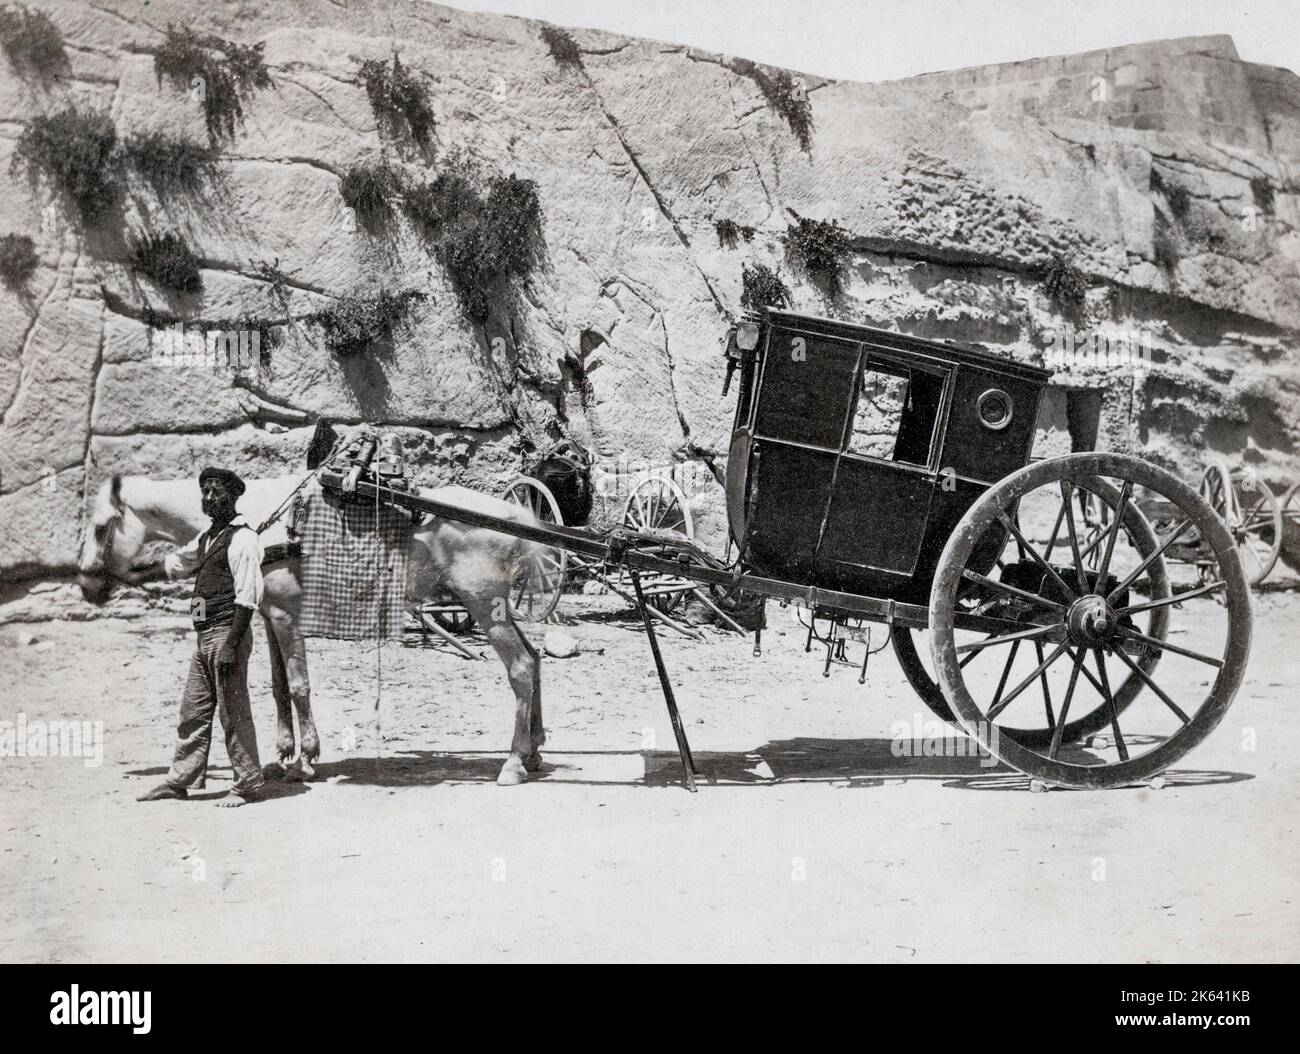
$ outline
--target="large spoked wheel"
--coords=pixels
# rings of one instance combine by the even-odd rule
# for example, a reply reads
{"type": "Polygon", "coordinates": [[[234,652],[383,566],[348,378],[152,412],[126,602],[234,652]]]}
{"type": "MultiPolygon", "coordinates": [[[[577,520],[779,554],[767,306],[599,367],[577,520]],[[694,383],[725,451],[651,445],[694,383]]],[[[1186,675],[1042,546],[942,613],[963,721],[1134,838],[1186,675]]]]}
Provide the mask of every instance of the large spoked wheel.
{"type": "MultiPolygon", "coordinates": [[[[515,621],[542,622],[553,613],[562,594],[567,568],[567,552],[555,547],[537,547],[533,554],[525,558],[514,574],[509,601],[510,614],[515,621]]],[[[545,485],[532,477],[519,476],[501,494],[504,499],[524,508],[539,522],[562,525],[563,520],[555,497],[545,485]]]]}
{"type": "MultiPolygon", "coordinates": [[[[1119,505],[1120,491],[1103,479],[1082,477],[1070,484],[1070,525],[1066,521],[1067,502],[1058,500],[1054,512],[1040,501],[1032,510],[1033,527],[1012,520],[1035,541],[1049,563],[1070,562],[1077,545],[1086,581],[1095,580],[1105,548],[1104,539],[1119,505]]],[[[1023,587],[1025,560],[1033,560],[1018,542],[1005,558],[1000,556],[989,573],[993,583],[977,588],[971,582],[960,592],[957,611],[961,614],[1012,619],[1029,628],[1039,625],[1044,609],[996,585],[1001,582],[1016,588],[1023,587]]],[[[933,673],[929,633],[895,626],[892,644],[901,668],[922,701],[942,720],[960,724],[933,673]]],[[[1018,657],[1031,667],[1045,661],[1045,642],[1031,637],[1011,641],[1005,656],[979,648],[968,650],[958,664],[964,669],[977,660],[988,664],[997,663],[1009,679],[1018,657]]],[[[1133,501],[1124,507],[1119,551],[1142,559],[1158,550],[1158,534],[1133,501]]],[[[1086,705],[1078,699],[1061,731],[1061,743],[1074,744],[1110,725],[1110,712],[1101,697],[1086,705]]],[[[1143,675],[1150,675],[1160,659],[1160,650],[1151,647],[1136,659],[1137,671],[1123,670],[1112,685],[1117,712],[1122,713],[1144,687],[1143,675]]],[[[1148,601],[1159,601],[1171,596],[1171,585],[1163,559],[1155,559],[1136,585],[1148,601]]],[[[1049,720],[1040,727],[1001,726],[1000,733],[1030,748],[1047,747],[1056,731],[1049,720]]],[[[1026,690],[1046,717],[1054,705],[1050,678],[1044,676],[1026,690]]],[[[1159,641],[1166,639],[1169,622],[1168,606],[1154,607],[1144,632],[1159,641]]],[[[1061,576],[1067,581],[1079,581],[1078,571],[1066,565],[1061,576]]],[[[1029,578],[1042,577],[1031,570],[1029,578]]]]}
{"type": "MultiPolygon", "coordinates": [[[[690,540],[694,537],[693,521],[684,493],[672,479],[662,475],[650,475],[639,480],[628,495],[623,512],[623,526],[633,530],[647,530],[678,533],[690,540]]],[[[680,605],[692,583],[656,575],[642,575],[646,599],[662,613],[669,614],[680,605]]]]}
{"type": "Polygon", "coordinates": [[[1231,472],[1221,460],[1214,460],[1205,468],[1200,485],[1200,493],[1228,528],[1237,546],[1245,572],[1251,586],[1260,585],[1274,568],[1280,554],[1283,540],[1282,507],[1270,488],[1250,470],[1231,472]]]}
{"type": "Polygon", "coordinates": [[[1194,748],[1220,722],[1244,675],[1252,631],[1249,588],[1232,535],[1198,493],[1162,469],[1126,455],[1091,453],[1057,458],[1020,469],[981,496],[957,525],[941,557],[930,598],[931,656],[939,686],[964,730],[1001,761],[1048,784],[1079,788],[1107,788],[1144,780],[1160,772],[1194,748]],[[1100,559],[1091,567],[1079,538],[1075,494],[1099,479],[1118,491],[1110,526],[1093,543],[1100,559]],[[1177,520],[1155,548],[1119,525],[1134,523],[1129,506],[1149,499],[1173,510],[1177,520]],[[1202,540],[1201,578],[1189,567],[1182,568],[1189,581],[1159,582],[1165,550],[1193,531],[1202,540]],[[1070,722],[1081,706],[1088,713],[1100,706],[1108,719],[1106,739],[1078,747],[1067,742],[1070,722]],[[1055,546],[1036,541],[1058,517],[1063,522],[1068,560],[1054,558],[1055,546]],[[970,611],[971,596],[990,598],[982,610],[970,611]],[[1044,655],[1024,656],[1026,642],[1041,645],[1044,655]],[[1025,606],[1020,618],[1008,618],[1016,603],[1025,606]],[[1020,644],[1021,666],[1010,652],[1020,644]],[[1035,729],[1033,740],[1015,732],[1035,729]],[[1120,701],[1131,684],[1127,706],[1120,701]]]}

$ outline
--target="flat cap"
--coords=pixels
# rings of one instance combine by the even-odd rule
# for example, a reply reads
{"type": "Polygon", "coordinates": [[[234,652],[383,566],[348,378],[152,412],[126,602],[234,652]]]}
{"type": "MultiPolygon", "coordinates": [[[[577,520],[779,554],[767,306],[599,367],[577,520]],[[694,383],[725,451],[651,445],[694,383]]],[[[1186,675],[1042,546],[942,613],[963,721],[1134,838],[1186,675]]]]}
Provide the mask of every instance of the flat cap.
{"type": "Polygon", "coordinates": [[[203,468],[199,475],[199,481],[200,487],[208,479],[219,479],[235,497],[242,495],[246,489],[243,481],[237,474],[230,470],[213,466],[203,468]]]}

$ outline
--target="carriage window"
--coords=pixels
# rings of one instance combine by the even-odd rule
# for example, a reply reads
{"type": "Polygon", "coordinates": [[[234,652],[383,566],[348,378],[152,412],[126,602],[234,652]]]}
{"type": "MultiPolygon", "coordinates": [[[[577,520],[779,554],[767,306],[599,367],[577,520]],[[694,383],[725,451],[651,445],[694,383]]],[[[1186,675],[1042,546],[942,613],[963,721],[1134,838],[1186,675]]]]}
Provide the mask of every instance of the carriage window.
{"type": "Polygon", "coordinates": [[[943,376],[924,371],[869,362],[864,364],[857,402],[846,448],[850,454],[922,465],[927,464],[943,388],[943,376]]]}

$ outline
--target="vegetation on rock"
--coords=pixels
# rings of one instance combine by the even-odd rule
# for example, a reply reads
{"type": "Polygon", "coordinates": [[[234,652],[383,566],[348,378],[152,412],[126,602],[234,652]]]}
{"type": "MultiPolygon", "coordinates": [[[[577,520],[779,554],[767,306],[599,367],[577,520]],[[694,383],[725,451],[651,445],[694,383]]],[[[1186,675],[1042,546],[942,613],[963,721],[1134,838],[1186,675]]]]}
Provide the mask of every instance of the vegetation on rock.
{"type": "Polygon", "coordinates": [[[71,71],[60,30],[45,12],[31,10],[24,5],[20,4],[0,10],[0,45],[13,66],[20,74],[34,74],[43,78],[57,78],[71,71]]]}
{"type": "Polygon", "coordinates": [[[94,222],[118,200],[121,191],[116,151],[118,141],[115,127],[110,117],[103,112],[82,110],[70,106],[51,114],[41,114],[32,119],[17,142],[11,162],[11,171],[24,170],[30,179],[42,175],[65,200],[73,206],[84,223],[94,222]]]}
{"type": "Polygon", "coordinates": [[[125,162],[149,183],[159,198],[178,194],[193,194],[199,192],[207,181],[217,174],[219,154],[215,147],[202,145],[158,131],[131,133],[121,142],[121,155],[125,162]]]}
{"type": "Polygon", "coordinates": [[[580,48],[572,36],[564,28],[547,24],[541,27],[541,35],[553,59],[563,68],[583,68],[580,48]]]}
{"type": "Polygon", "coordinates": [[[232,139],[244,119],[244,105],[256,91],[269,88],[273,85],[263,57],[265,44],[243,45],[212,35],[200,35],[188,28],[169,25],[165,40],[154,56],[154,70],[159,83],[165,78],[181,91],[195,91],[203,105],[207,130],[211,143],[232,139]]]}
{"type": "Polygon", "coordinates": [[[457,156],[430,182],[407,191],[403,206],[423,236],[432,244],[434,256],[446,272],[468,319],[481,324],[490,316],[490,289],[496,280],[512,276],[527,278],[536,262],[541,246],[541,208],[535,182],[515,175],[495,175],[485,179],[467,159],[457,156]]]}
{"type": "Polygon", "coordinates": [[[33,240],[28,236],[15,233],[9,233],[0,238],[0,278],[6,286],[16,289],[24,286],[34,273],[39,263],[33,240]]]}
{"type": "Polygon", "coordinates": [[[734,59],[728,66],[734,72],[753,80],[771,108],[784,119],[804,152],[810,149],[813,129],[813,122],[811,105],[802,82],[796,80],[789,71],[782,69],[766,70],[750,60],[734,59]]]}
{"type": "Polygon", "coordinates": [[[759,263],[751,267],[742,264],[742,285],[741,306],[755,310],[770,306],[780,308],[788,307],[791,302],[790,291],[775,272],[764,264],[759,263]]]}
{"type": "Polygon", "coordinates": [[[171,232],[158,235],[147,235],[132,245],[131,261],[134,268],[161,286],[182,292],[195,293],[202,289],[202,279],[199,260],[182,237],[171,232]]]}
{"type": "Polygon", "coordinates": [[[1267,215],[1272,215],[1274,211],[1274,190],[1269,180],[1263,176],[1256,176],[1251,178],[1250,185],[1252,196],[1257,207],[1267,215]]]}
{"type": "Polygon", "coordinates": [[[810,219],[799,216],[791,210],[795,223],[785,234],[786,253],[827,296],[834,300],[842,290],[841,273],[851,254],[850,233],[833,220],[827,221],[810,219]]]}
{"type": "Polygon", "coordinates": [[[1048,299],[1059,308],[1072,312],[1081,307],[1085,301],[1088,285],[1087,279],[1083,272],[1058,257],[1048,268],[1044,277],[1043,286],[1048,299]]]}
{"type": "Polygon", "coordinates": [[[382,289],[374,295],[348,295],[341,297],[324,310],[309,316],[308,320],[318,323],[324,331],[326,346],[337,355],[350,356],[371,350],[379,342],[390,339],[395,326],[404,321],[412,303],[424,300],[425,294],[411,289],[394,295],[382,289]]]}
{"type": "Polygon", "coordinates": [[[373,232],[381,228],[389,219],[402,193],[402,177],[398,171],[384,162],[369,164],[358,164],[349,169],[341,181],[340,192],[345,204],[354,210],[358,219],[366,229],[373,232]]]}
{"type": "Polygon", "coordinates": [[[730,219],[715,220],[715,229],[720,247],[727,249],[734,249],[740,237],[746,242],[751,242],[757,230],[753,226],[741,225],[730,219]]]}
{"type": "Polygon", "coordinates": [[[427,86],[394,54],[390,62],[378,59],[370,59],[363,62],[360,69],[360,76],[381,132],[389,138],[400,141],[409,140],[426,150],[432,145],[435,121],[427,86]]]}

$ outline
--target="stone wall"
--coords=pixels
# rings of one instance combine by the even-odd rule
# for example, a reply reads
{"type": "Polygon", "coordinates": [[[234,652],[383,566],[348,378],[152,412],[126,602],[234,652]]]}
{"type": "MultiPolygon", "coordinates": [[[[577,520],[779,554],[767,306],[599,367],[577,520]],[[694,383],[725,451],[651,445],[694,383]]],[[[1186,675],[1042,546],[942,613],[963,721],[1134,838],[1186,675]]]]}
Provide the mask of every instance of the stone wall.
{"type": "MultiPolygon", "coordinates": [[[[1255,462],[1274,480],[1295,475],[1300,396],[1296,333],[1300,325],[1300,87],[1292,73],[1242,62],[1226,36],[1165,41],[870,85],[801,77],[815,123],[806,151],[741,63],[691,48],[574,29],[582,67],[558,66],[532,21],[405,2],[200,3],[195,0],[108,0],[95,4],[34,1],[63,31],[71,75],[45,84],[0,58],[0,229],[35,237],[41,267],[23,289],[0,288],[0,570],[10,580],[72,567],[88,497],[110,472],[181,476],[214,459],[254,475],[295,469],[316,416],[381,421],[408,429],[426,476],[494,488],[518,471],[525,452],[566,434],[595,448],[605,461],[701,465],[696,517],[707,540],[721,538],[719,491],[734,398],[721,399],[721,339],[740,302],[742,264],[766,263],[783,274],[798,309],[984,345],[1003,354],[1040,362],[1058,333],[1141,333],[1153,353],[1140,369],[1099,367],[1074,356],[1053,378],[1060,388],[1101,391],[1100,446],[1140,451],[1192,474],[1208,449],[1255,462]],[[109,112],[120,132],[157,128],[203,141],[203,117],[194,98],[155,78],[152,57],[171,22],[247,43],[263,41],[273,87],[255,94],[210,195],[177,205],[134,181],[118,212],[88,229],[52,203],[51,190],[8,171],[15,144],[30,117],[72,101],[109,112]],[[404,221],[377,237],[358,225],[338,191],[348,166],[384,155],[417,178],[429,178],[457,152],[539,184],[545,251],[529,281],[502,290],[485,325],[467,322],[445,274],[404,221]],[[405,156],[381,140],[357,67],[394,51],[428,83],[437,125],[431,158],[405,156]],[[339,296],[384,288],[426,294],[388,344],[360,357],[333,354],[305,318],[339,296]],[[267,357],[239,375],[161,360],[175,326],[236,329],[252,320],[269,334],[267,357]],[[842,294],[832,303],[783,254],[792,213],[842,223],[853,239],[842,294]],[[131,271],[130,239],[163,230],[181,231],[203,259],[203,295],[175,295],[131,271]],[[1076,268],[1087,282],[1080,304],[1049,297],[1051,269],[1076,268]],[[755,228],[754,239],[723,248],[713,227],[722,218],[755,228]],[[289,279],[277,289],[259,264],[272,262],[289,279]]],[[[1068,396],[1052,396],[1043,417],[1043,449],[1060,449],[1068,396]]]]}

